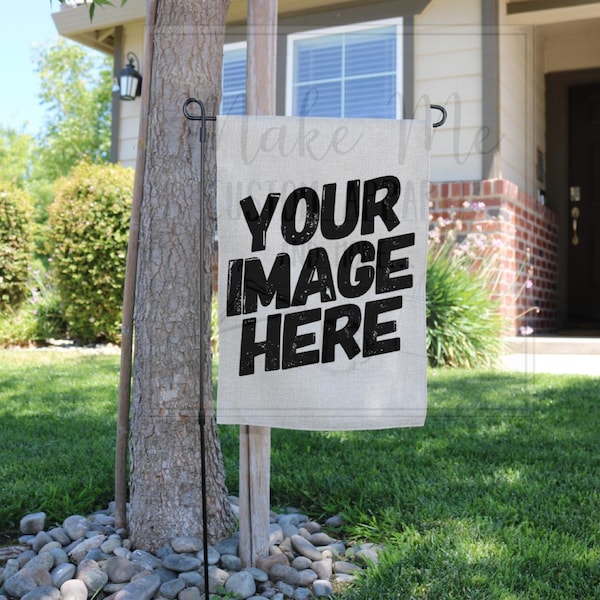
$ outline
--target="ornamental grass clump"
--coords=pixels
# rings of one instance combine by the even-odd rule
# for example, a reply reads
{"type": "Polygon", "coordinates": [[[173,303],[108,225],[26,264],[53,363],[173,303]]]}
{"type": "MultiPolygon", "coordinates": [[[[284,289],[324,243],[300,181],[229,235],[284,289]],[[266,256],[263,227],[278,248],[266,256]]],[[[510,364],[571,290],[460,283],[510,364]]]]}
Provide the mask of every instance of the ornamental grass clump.
{"type": "MultiPolygon", "coordinates": [[[[502,321],[499,298],[493,294],[495,277],[493,245],[482,234],[458,235],[456,229],[441,232],[439,226],[431,230],[428,257],[426,301],[427,329],[426,341],[429,365],[436,367],[492,368],[497,363],[502,349],[502,321]]],[[[442,230],[448,223],[441,223],[442,230]]]]}
{"type": "Polygon", "coordinates": [[[70,337],[82,343],[101,341],[120,342],[122,299],[134,174],[133,170],[117,165],[95,165],[81,164],[72,170],[70,174],[59,182],[56,197],[49,211],[49,241],[51,249],[51,269],[63,304],[70,337]]]}

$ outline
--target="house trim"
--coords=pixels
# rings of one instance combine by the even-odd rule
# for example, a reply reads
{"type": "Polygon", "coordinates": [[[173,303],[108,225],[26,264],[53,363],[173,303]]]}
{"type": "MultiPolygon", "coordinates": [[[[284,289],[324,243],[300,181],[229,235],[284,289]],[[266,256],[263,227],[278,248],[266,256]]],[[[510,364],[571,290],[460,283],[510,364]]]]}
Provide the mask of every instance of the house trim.
{"type": "Polygon", "coordinates": [[[498,176],[500,106],[500,100],[499,31],[499,9],[498,0],[481,0],[482,38],[482,75],[481,79],[482,91],[482,124],[486,129],[487,133],[481,155],[482,165],[481,164],[482,179],[492,179],[498,176]]]}

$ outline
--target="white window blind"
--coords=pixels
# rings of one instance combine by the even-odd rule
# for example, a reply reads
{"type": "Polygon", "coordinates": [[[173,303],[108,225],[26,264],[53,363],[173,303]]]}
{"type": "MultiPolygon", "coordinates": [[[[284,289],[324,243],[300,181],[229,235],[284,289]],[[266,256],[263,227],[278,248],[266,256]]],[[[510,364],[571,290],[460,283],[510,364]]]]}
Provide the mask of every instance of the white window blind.
{"type": "Polygon", "coordinates": [[[246,113],[246,43],[237,43],[224,46],[222,84],[222,96],[220,114],[225,115],[242,115],[246,113]]]}
{"type": "Polygon", "coordinates": [[[381,25],[367,24],[350,28],[321,30],[290,36],[288,48],[288,86],[287,113],[296,116],[311,116],[383,118],[401,118],[399,97],[401,92],[401,20],[396,20],[391,24],[381,25]]]}

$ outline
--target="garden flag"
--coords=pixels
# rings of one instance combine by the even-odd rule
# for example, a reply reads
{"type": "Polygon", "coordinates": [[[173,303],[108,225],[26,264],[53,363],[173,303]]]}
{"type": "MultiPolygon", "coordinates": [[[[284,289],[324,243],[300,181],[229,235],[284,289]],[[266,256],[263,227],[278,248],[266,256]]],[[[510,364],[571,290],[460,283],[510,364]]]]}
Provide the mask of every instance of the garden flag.
{"type": "Polygon", "coordinates": [[[424,424],[427,402],[425,328],[425,297],[428,212],[430,124],[420,121],[275,117],[266,116],[238,117],[219,117],[217,130],[219,285],[219,375],[217,413],[218,423],[314,430],[359,430],[419,426],[424,424]]]}

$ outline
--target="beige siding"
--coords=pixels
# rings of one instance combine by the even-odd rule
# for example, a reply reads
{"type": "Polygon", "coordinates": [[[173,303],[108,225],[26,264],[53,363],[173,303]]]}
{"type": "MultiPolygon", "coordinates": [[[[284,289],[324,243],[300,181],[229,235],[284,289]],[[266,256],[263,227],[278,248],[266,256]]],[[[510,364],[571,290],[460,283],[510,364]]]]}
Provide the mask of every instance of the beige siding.
{"type": "Polygon", "coordinates": [[[423,13],[415,17],[415,117],[438,119],[438,113],[427,116],[427,108],[431,103],[444,105],[448,112],[448,120],[444,126],[435,130],[432,143],[431,178],[435,181],[469,180],[481,178],[481,155],[480,151],[482,112],[481,70],[482,66],[481,45],[481,13],[479,0],[453,0],[451,11],[446,0],[433,0],[423,13]]]}
{"type": "Polygon", "coordinates": [[[543,41],[533,26],[505,26],[500,29],[500,128],[501,132],[500,145],[500,160],[498,177],[511,181],[535,198],[543,187],[543,181],[537,182],[536,157],[538,149],[545,154],[543,41]]]}
{"type": "MultiPolygon", "coordinates": [[[[139,98],[134,101],[122,101],[120,104],[121,118],[120,123],[118,153],[118,159],[124,166],[135,167],[139,132],[139,114],[141,106],[141,101],[139,98]]],[[[127,52],[134,52],[140,61],[140,71],[143,72],[143,66],[144,58],[143,54],[144,34],[144,21],[139,21],[128,25],[124,28],[123,39],[123,55],[122,60],[125,65],[127,52]]]]}
{"type": "Polygon", "coordinates": [[[553,72],[594,68],[600,67],[600,23],[596,19],[591,27],[582,25],[582,31],[574,31],[570,29],[564,32],[555,32],[552,28],[548,33],[545,46],[545,54],[546,72],[553,72]]]}

